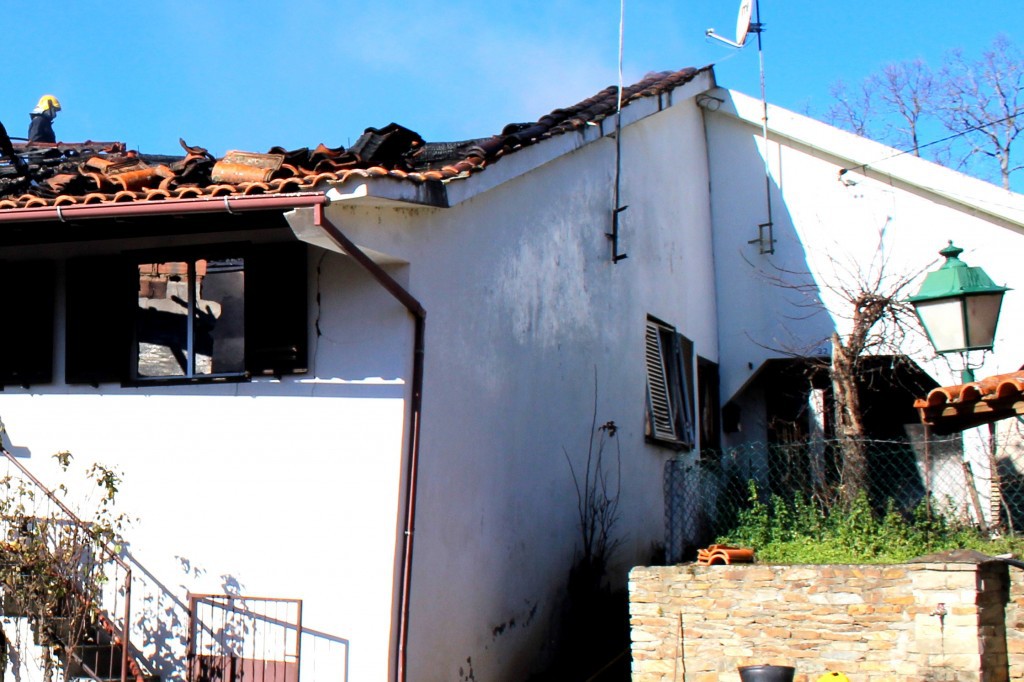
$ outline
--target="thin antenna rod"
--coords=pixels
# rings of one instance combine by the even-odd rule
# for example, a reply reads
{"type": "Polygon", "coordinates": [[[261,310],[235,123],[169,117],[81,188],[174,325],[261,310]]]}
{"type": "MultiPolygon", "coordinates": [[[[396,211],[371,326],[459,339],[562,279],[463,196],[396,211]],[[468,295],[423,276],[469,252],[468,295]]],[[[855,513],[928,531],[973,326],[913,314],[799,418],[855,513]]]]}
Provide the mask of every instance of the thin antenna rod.
{"type": "Polygon", "coordinates": [[[625,253],[619,253],[619,215],[629,207],[620,205],[621,177],[621,119],[623,92],[623,69],[624,35],[625,0],[620,0],[620,11],[618,57],[618,86],[615,125],[615,170],[612,221],[611,232],[605,234],[611,242],[611,256],[613,264],[628,257],[625,253]]]}
{"type": "Polygon", "coordinates": [[[747,43],[748,34],[753,32],[757,35],[761,97],[763,113],[762,122],[762,135],[765,182],[765,196],[767,212],[767,222],[758,224],[758,237],[747,242],[750,244],[758,244],[760,254],[774,254],[773,215],[771,196],[771,183],[768,136],[768,109],[766,95],[764,56],[762,36],[765,27],[761,21],[759,0],[753,0],[754,21],[750,21],[751,5],[750,0],[741,0],[737,23],[736,40],[731,40],[717,34],[713,28],[706,29],[705,35],[737,49],[742,49],[747,43]]]}
{"type": "Polygon", "coordinates": [[[755,0],[755,10],[756,22],[751,28],[757,35],[759,63],[761,96],[763,111],[762,125],[763,153],[765,169],[765,190],[767,213],[767,222],[759,226],[759,234],[760,250],[762,254],[774,254],[773,215],[771,197],[771,187],[768,134],[768,109],[766,95],[764,55],[762,40],[763,26],[760,15],[759,0],[755,0]],[[767,228],[767,248],[765,248],[763,231],[767,228]]]}

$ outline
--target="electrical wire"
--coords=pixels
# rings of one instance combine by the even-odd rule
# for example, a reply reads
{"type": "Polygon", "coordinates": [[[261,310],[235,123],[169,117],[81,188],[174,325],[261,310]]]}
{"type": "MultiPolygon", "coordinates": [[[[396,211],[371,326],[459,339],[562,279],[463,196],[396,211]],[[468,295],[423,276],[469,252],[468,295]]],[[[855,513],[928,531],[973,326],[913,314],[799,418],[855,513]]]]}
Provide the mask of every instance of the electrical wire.
{"type": "Polygon", "coordinates": [[[1001,119],[970,127],[964,130],[942,138],[904,150],[897,150],[897,153],[881,158],[876,161],[841,169],[839,175],[841,176],[848,172],[856,170],[865,170],[869,167],[938,144],[961,137],[970,133],[1011,120],[1024,113],[1024,109],[1018,109],[1013,113],[1001,119]]]}

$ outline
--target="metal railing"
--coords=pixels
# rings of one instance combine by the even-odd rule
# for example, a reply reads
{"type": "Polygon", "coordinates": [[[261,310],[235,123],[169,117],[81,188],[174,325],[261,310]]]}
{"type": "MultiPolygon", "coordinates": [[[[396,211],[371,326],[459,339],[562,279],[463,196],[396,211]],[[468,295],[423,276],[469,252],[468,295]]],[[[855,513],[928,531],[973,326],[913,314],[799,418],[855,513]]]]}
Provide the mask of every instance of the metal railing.
{"type": "Polygon", "coordinates": [[[189,594],[188,682],[322,682],[327,681],[348,682],[349,642],[345,639],[305,627],[302,621],[302,600],[221,594],[189,594]]]}
{"type": "Polygon", "coordinates": [[[132,650],[128,634],[131,617],[131,570],[94,524],[86,523],[6,449],[1,449],[6,472],[0,479],[3,513],[0,517],[0,536],[7,560],[27,563],[45,564],[54,582],[54,592],[64,600],[61,607],[71,613],[67,623],[59,627],[41,622],[40,612],[32,602],[41,595],[19,594],[17,582],[4,586],[6,615],[27,616],[36,628],[49,627],[52,631],[45,634],[63,654],[63,677],[87,677],[93,680],[143,681],[150,675],[132,650]],[[36,552],[35,558],[24,555],[28,551],[36,552]]]}

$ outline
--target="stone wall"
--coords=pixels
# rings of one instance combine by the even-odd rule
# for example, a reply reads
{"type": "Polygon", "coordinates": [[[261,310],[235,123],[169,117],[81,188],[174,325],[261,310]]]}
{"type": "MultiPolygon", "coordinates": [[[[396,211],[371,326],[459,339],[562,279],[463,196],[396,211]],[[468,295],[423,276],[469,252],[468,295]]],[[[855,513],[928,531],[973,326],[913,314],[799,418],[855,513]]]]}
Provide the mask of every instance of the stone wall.
{"type": "Polygon", "coordinates": [[[1009,677],[1013,680],[1024,680],[1024,571],[1016,568],[1010,568],[1010,601],[1005,607],[1006,650],[1009,663],[1009,677]]]}
{"type": "Polygon", "coordinates": [[[790,665],[797,669],[796,682],[812,682],[828,671],[844,672],[853,682],[883,682],[905,680],[1001,682],[1024,677],[1024,579],[1016,568],[1012,583],[1005,564],[973,553],[959,553],[959,561],[949,557],[904,565],[790,566],[759,565],[642,567],[632,570],[629,583],[634,682],[687,682],[738,681],[738,666],[764,664],[790,665]]]}

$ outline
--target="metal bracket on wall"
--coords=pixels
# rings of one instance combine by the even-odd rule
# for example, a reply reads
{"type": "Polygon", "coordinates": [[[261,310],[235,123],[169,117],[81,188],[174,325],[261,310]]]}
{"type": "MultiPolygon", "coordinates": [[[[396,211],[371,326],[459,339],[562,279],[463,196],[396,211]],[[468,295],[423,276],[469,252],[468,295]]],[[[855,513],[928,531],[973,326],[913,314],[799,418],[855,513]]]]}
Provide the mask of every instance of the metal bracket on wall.
{"type": "Polygon", "coordinates": [[[618,248],[619,234],[619,215],[624,211],[630,207],[627,205],[613,209],[612,218],[612,231],[605,234],[611,242],[612,258],[612,262],[616,263],[628,257],[626,253],[620,253],[618,248]]]}
{"type": "Polygon", "coordinates": [[[748,241],[748,244],[758,244],[760,254],[774,254],[775,250],[774,248],[773,223],[770,221],[758,225],[758,237],[748,241]]]}

